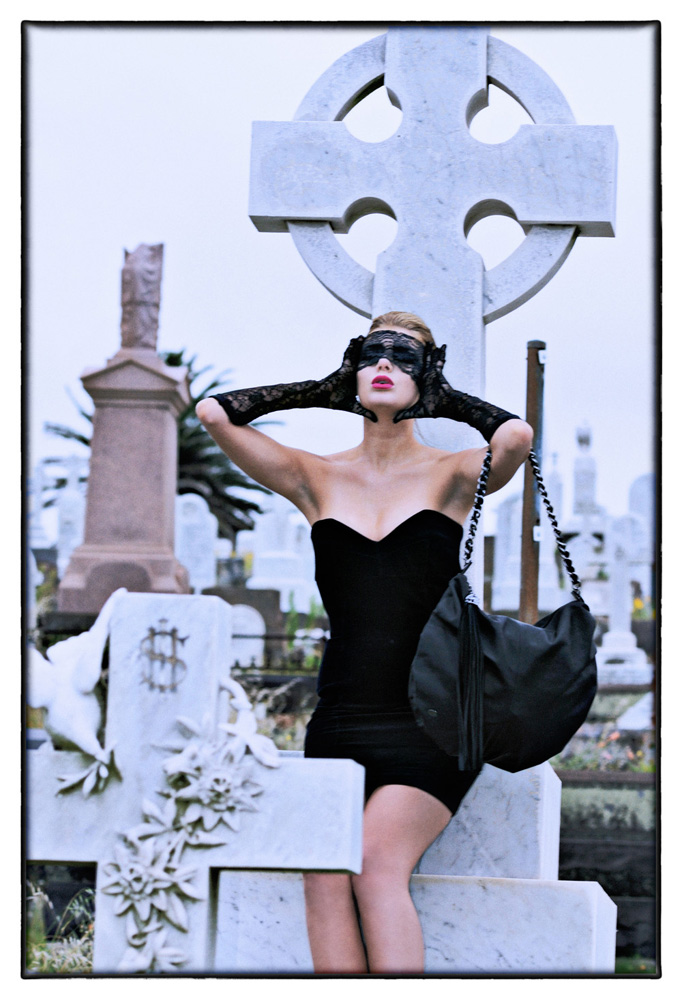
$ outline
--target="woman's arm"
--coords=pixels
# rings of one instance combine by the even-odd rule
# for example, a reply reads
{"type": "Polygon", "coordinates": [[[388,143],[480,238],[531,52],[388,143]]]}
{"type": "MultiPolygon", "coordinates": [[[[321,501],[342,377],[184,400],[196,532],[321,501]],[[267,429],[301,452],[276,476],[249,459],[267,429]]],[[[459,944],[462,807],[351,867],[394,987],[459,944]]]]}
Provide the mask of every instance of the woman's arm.
{"type": "Polygon", "coordinates": [[[356,370],[364,336],[351,339],[346,349],[340,367],[323,379],[242,389],[217,394],[199,402],[196,408],[197,415],[208,432],[225,453],[248,475],[262,485],[288,498],[308,516],[316,513],[314,487],[320,476],[324,459],[305,451],[284,446],[247,424],[266,414],[289,409],[319,407],[343,410],[356,413],[376,422],[376,415],[362,406],[356,398],[356,370]]]}
{"type": "MultiPolygon", "coordinates": [[[[445,417],[468,424],[481,433],[489,445],[493,455],[486,493],[493,493],[506,485],[527,457],[532,446],[533,430],[527,422],[500,407],[453,388],[443,375],[446,347],[430,347],[426,352],[424,369],[420,381],[420,398],[412,407],[395,415],[394,421],[418,417],[445,417]]],[[[451,473],[452,494],[451,502],[458,507],[462,505],[468,510],[473,502],[476,485],[487,448],[464,450],[452,456],[451,473]]]]}
{"type": "Polygon", "coordinates": [[[314,499],[312,485],[315,480],[314,467],[321,459],[305,451],[282,445],[254,427],[234,425],[216,398],[206,398],[197,403],[196,413],[208,433],[228,457],[249,476],[257,482],[289,499],[307,515],[314,512],[314,499]]]}
{"type": "MultiPolygon", "coordinates": [[[[499,490],[508,483],[527,458],[532,446],[533,438],[533,429],[527,422],[517,417],[506,420],[496,429],[491,437],[489,447],[492,454],[492,458],[486,493],[490,494],[499,490]]],[[[466,481],[467,489],[473,496],[487,448],[465,450],[459,453],[458,473],[466,481]]]]}

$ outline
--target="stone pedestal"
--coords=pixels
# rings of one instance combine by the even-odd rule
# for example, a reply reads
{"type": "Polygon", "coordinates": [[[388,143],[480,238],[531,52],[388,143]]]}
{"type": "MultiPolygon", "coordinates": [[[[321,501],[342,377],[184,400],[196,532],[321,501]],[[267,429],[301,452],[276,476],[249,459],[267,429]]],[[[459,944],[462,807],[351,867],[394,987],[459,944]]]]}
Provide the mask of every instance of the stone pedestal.
{"type": "Polygon", "coordinates": [[[603,685],[614,684],[650,684],[653,678],[653,668],[644,651],[637,646],[635,634],[628,631],[608,631],[602,638],[601,646],[597,648],[598,683],[603,685]]]}
{"type": "Polygon", "coordinates": [[[120,586],[130,591],[184,594],[189,592],[188,574],[174,555],[174,508],[177,483],[177,417],[190,400],[183,369],[166,366],[152,348],[122,348],[104,367],[86,370],[80,379],[95,403],[95,408],[84,541],[73,553],[58,592],[58,610],[98,613],[109,595],[120,586]]]}

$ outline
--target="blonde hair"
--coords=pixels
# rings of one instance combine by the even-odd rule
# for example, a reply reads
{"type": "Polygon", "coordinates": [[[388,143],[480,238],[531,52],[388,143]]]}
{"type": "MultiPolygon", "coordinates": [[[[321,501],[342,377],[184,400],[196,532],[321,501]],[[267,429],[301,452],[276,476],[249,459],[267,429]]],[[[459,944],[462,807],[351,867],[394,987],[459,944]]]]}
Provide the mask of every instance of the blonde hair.
{"type": "Polygon", "coordinates": [[[419,316],[408,312],[392,311],[377,317],[373,320],[369,330],[369,334],[386,326],[391,326],[400,327],[415,333],[420,340],[425,343],[435,343],[431,330],[419,316]]]}

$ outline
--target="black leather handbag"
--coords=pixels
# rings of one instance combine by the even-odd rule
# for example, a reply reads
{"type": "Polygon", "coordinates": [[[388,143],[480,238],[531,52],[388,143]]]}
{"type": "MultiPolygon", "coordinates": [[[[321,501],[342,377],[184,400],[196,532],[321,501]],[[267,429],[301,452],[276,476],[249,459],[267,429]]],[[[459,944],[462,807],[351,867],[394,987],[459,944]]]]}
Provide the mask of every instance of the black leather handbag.
{"type": "Polygon", "coordinates": [[[475,502],[464,552],[464,567],[450,582],[423,631],[410,671],[409,698],[417,723],[448,755],[457,756],[460,770],[477,770],[485,761],[512,773],[542,763],[561,751],[586,718],[597,689],[596,650],[594,640],[595,622],[580,594],[580,583],[564,544],[533,451],[529,457],[572,587],[573,599],[533,625],[505,616],[484,613],[478,606],[465,574],[469,566],[492,457],[488,450],[477,485],[475,502]]]}

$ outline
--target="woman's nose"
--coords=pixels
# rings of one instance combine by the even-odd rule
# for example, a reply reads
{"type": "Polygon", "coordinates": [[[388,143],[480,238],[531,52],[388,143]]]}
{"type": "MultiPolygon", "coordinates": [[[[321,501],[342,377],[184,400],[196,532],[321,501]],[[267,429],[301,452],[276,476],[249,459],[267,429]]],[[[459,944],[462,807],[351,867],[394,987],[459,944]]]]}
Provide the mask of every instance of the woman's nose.
{"type": "Polygon", "coordinates": [[[390,370],[392,367],[392,362],[386,357],[382,357],[379,361],[377,365],[378,368],[387,368],[390,370]]]}

